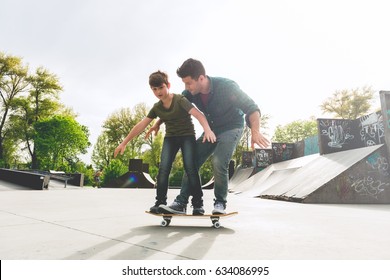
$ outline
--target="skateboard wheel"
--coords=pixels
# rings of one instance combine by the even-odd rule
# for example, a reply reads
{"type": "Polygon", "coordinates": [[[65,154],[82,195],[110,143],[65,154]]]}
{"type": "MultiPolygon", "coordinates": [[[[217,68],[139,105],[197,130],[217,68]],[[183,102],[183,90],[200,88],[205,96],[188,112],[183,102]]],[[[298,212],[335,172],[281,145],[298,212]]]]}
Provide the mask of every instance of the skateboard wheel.
{"type": "Polygon", "coordinates": [[[216,228],[220,228],[220,223],[217,221],[213,223],[213,227],[216,228]]]}
{"type": "Polygon", "coordinates": [[[163,220],[162,222],[161,220],[161,225],[162,227],[166,227],[170,224],[170,220],[163,220]]]}

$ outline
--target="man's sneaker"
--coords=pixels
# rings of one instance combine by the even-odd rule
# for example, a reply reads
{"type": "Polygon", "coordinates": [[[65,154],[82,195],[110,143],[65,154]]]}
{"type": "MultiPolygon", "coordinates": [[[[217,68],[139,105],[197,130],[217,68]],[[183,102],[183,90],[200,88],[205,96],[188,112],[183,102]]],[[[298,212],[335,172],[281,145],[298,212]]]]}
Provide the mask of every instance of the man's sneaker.
{"type": "Polygon", "coordinates": [[[159,210],[161,213],[170,214],[186,214],[186,205],[176,201],[174,201],[171,205],[167,206],[168,205],[160,205],[159,210]]]}
{"type": "Polygon", "coordinates": [[[221,202],[217,201],[214,204],[214,208],[212,212],[212,214],[226,214],[225,209],[225,204],[221,202]]]}
{"type": "Polygon", "coordinates": [[[193,206],[193,209],[192,214],[195,215],[204,215],[205,212],[202,206],[193,206]]]}
{"type": "Polygon", "coordinates": [[[165,205],[160,203],[161,202],[156,202],[155,205],[150,208],[150,212],[156,214],[160,214],[161,212],[159,209],[160,206],[165,205]]]}

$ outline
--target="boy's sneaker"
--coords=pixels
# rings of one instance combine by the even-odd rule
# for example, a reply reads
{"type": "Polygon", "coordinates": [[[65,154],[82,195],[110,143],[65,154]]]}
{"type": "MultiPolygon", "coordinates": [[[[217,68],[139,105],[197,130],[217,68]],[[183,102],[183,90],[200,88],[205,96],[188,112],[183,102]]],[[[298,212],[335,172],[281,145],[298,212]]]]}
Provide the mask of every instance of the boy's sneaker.
{"type": "Polygon", "coordinates": [[[216,201],[214,204],[214,208],[212,212],[212,214],[226,214],[225,209],[226,208],[224,203],[219,201],[216,201]]]}
{"type": "Polygon", "coordinates": [[[193,215],[204,215],[205,212],[203,207],[201,206],[193,206],[192,216],[193,215]]]}
{"type": "Polygon", "coordinates": [[[156,202],[155,205],[150,208],[150,212],[155,214],[159,214],[162,212],[159,210],[160,206],[165,205],[160,203],[161,202],[156,202]]]}
{"type": "Polygon", "coordinates": [[[192,206],[193,208],[192,215],[204,215],[205,212],[203,206],[203,200],[201,199],[192,199],[192,206]]]}
{"type": "Polygon", "coordinates": [[[186,214],[186,205],[176,201],[174,201],[171,205],[167,206],[168,205],[160,205],[159,210],[161,213],[170,214],[186,214]]]}

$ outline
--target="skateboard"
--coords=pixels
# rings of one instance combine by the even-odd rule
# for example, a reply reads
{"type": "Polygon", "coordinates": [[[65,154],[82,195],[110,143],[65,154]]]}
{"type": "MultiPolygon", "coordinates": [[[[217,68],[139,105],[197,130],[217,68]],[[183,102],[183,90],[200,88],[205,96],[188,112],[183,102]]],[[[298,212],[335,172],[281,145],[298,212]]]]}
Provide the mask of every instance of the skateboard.
{"type": "Polygon", "coordinates": [[[160,225],[163,227],[168,227],[173,217],[184,218],[210,218],[212,225],[214,228],[218,228],[221,226],[219,222],[220,218],[229,217],[238,214],[238,212],[232,212],[224,214],[212,214],[196,215],[180,214],[176,214],[158,213],[160,214],[153,213],[149,211],[145,211],[145,213],[156,216],[162,217],[163,220],[161,221],[160,225]]]}

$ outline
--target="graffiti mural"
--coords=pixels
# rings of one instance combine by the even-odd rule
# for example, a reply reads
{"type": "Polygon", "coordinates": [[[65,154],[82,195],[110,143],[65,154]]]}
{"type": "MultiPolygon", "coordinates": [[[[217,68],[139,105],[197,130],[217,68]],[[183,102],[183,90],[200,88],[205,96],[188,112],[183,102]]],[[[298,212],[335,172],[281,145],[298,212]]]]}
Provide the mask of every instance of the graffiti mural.
{"type": "Polygon", "coordinates": [[[360,132],[360,139],[362,142],[362,146],[371,146],[380,144],[384,143],[384,138],[385,134],[382,114],[380,112],[376,112],[358,119],[360,132]]]}
{"type": "Polygon", "coordinates": [[[387,159],[386,152],[384,148],[383,148],[370,155],[364,160],[351,170],[348,175],[349,180],[350,184],[350,192],[355,194],[355,196],[368,201],[371,200],[382,200],[382,195],[386,193],[388,195],[390,191],[390,181],[389,164],[387,159]]]}
{"type": "Polygon", "coordinates": [[[275,163],[283,161],[292,159],[293,152],[294,148],[294,144],[286,143],[272,143],[273,159],[273,163],[275,163]]]}
{"type": "Polygon", "coordinates": [[[256,149],[255,152],[255,156],[256,168],[264,168],[268,166],[273,163],[272,149],[256,149]]]}
{"type": "Polygon", "coordinates": [[[319,137],[320,147],[320,153],[323,154],[331,153],[356,148],[354,131],[356,131],[354,128],[354,124],[353,120],[335,119],[318,119],[318,126],[320,138],[319,137]]]}
{"type": "Polygon", "coordinates": [[[369,168],[370,168],[370,172],[378,172],[383,175],[385,176],[389,176],[389,164],[387,158],[378,153],[374,153],[368,157],[366,162],[369,168]]]}
{"type": "Polygon", "coordinates": [[[319,134],[320,153],[325,154],[370,146],[382,144],[385,142],[385,133],[382,113],[380,111],[362,117],[355,120],[333,119],[317,119],[318,124],[319,134]]]}

